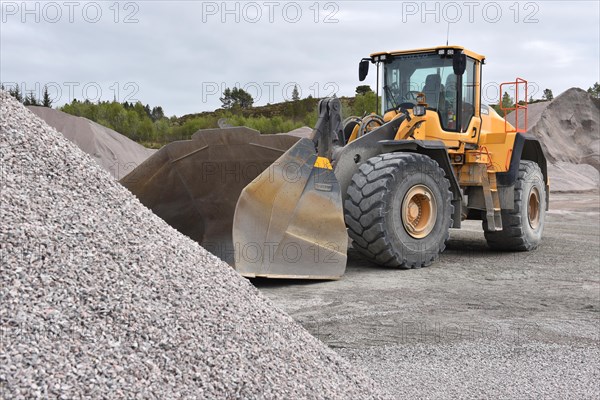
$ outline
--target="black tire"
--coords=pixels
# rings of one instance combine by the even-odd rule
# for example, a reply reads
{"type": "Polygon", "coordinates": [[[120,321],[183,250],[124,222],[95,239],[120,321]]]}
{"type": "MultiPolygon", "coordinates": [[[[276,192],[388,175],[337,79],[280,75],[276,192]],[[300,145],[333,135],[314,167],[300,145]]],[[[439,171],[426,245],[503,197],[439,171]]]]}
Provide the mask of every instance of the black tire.
{"type": "Polygon", "coordinates": [[[353,177],[347,192],[348,196],[344,204],[346,221],[349,235],[353,242],[353,247],[372,262],[382,265],[403,268],[417,268],[430,265],[439,258],[439,253],[444,250],[452,220],[453,207],[451,203],[452,195],[449,181],[436,161],[424,155],[411,153],[390,153],[373,157],[360,166],[359,170],[353,177]],[[407,193],[417,186],[425,186],[435,200],[435,204],[436,216],[430,232],[420,239],[410,235],[403,221],[402,209],[407,193]]]}
{"type": "Polygon", "coordinates": [[[361,124],[361,118],[357,116],[350,116],[343,121],[342,124],[344,136],[344,143],[348,143],[348,141],[353,131],[356,126],[361,124]]]}
{"type": "Polygon", "coordinates": [[[528,251],[537,248],[541,240],[545,221],[546,201],[546,188],[543,175],[537,163],[523,159],[520,163],[518,176],[515,183],[514,204],[514,209],[501,211],[503,231],[488,231],[487,222],[484,218],[483,225],[485,237],[489,246],[494,249],[516,251],[528,251]],[[537,212],[531,202],[531,195],[538,198],[537,212]],[[537,219],[533,217],[533,226],[530,218],[537,215],[537,219]]]}
{"type": "Polygon", "coordinates": [[[384,123],[383,118],[378,115],[372,114],[365,116],[361,119],[360,126],[358,131],[357,138],[359,138],[365,135],[371,131],[383,125],[384,123]]]}

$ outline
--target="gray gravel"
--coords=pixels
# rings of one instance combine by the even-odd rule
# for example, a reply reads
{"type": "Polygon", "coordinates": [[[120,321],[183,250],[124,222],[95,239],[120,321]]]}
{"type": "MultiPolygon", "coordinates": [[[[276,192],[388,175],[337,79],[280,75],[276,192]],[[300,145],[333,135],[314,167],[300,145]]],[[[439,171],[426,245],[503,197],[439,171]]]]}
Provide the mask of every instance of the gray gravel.
{"type": "Polygon", "coordinates": [[[524,399],[600,399],[600,198],[598,193],[563,193],[551,195],[543,241],[536,251],[515,253],[493,251],[487,247],[480,221],[464,221],[462,230],[452,230],[447,248],[436,265],[416,270],[399,270],[370,264],[354,251],[349,252],[346,273],[342,280],[331,282],[306,282],[302,284],[269,280],[255,280],[254,285],[325,343],[371,374],[395,399],[451,399],[455,398],[519,400],[524,399]]]}
{"type": "Polygon", "coordinates": [[[51,127],[57,130],[66,138],[77,145],[82,151],[88,154],[100,165],[117,179],[121,179],[152,155],[156,150],[148,149],[116,131],[85,118],[65,113],[56,109],[39,106],[29,106],[25,107],[46,122],[51,127]]]}
{"type": "Polygon", "coordinates": [[[2,342],[0,357],[0,398],[204,398],[361,399],[382,397],[375,383],[279,310],[231,268],[152,214],[83,152],[3,92],[0,92],[0,160],[1,164],[0,233],[1,268],[0,319],[2,342]]]}
{"type": "MultiPolygon", "coordinates": [[[[528,125],[528,133],[538,138],[541,143],[548,161],[548,171],[550,179],[550,192],[568,192],[597,191],[599,182],[600,160],[600,102],[585,91],[579,88],[570,88],[551,101],[540,102],[529,105],[527,113],[528,125]]],[[[525,124],[525,113],[519,111],[519,127],[523,128],[525,124]]],[[[515,121],[515,111],[507,114],[507,120],[514,125],[515,121]]]]}
{"type": "Polygon", "coordinates": [[[600,399],[600,351],[597,347],[538,343],[521,343],[483,340],[478,342],[469,341],[456,343],[405,345],[364,349],[339,349],[341,354],[366,369],[396,398],[415,399],[467,398],[474,399],[600,399]]]}

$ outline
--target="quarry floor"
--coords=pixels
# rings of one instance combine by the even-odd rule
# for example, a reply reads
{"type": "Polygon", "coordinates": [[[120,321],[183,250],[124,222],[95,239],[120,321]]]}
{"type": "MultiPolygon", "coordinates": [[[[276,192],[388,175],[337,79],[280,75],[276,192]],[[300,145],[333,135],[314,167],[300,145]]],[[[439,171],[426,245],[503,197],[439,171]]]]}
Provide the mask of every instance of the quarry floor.
{"type": "MultiPolygon", "coordinates": [[[[452,230],[448,244],[438,263],[426,268],[411,270],[399,270],[376,266],[363,259],[356,252],[350,251],[346,274],[341,280],[325,282],[256,279],[252,281],[264,294],[326,344],[357,363],[396,395],[439,396],[438,392],[419,388],[432,382],[424,366],[417,366],[415,387],[407,389],[402,379],[393,379],[398,364],[413,365],[433,351],[463,352],[473,350],[467,357],[472,360],[476,353],[491,351],[505,363],[516,356],[515,349],[523,348],[526,353],[533,351],[531,346],[550,346],[561,354],[545,353],[538,363],[550,363],[546,366],[524,368],[533,376],[524,384],[493,393],[485,388],[500,373],[494,365],[474,395],[525,396],[556,394],[583,397],[600,393],[599,387],[589,387],[599,375],[598,358],[600,328],[600,195],[596,193],[552,194],[542,245],[536,251],[520,253],[494,252],[486,246],[480,221],[466,221],[461,230],[452,230]],[[581,382],[573,384],[571,376],[557,382],[551,392],[540,373],[544,368],[552,369],[554,378],[564,368],[571,374],[582,374],[581,382]],[[583,349],[577,360],[569,359],[579,350],[583,349]],[[586,365],[578,371],[579,363],[586,365]]],[[[437,352],[438,368],[456,367],[455,360],[441,361],[437,352]]],[[[464,387],[457,397],[466,394],[464,387]]],[[[512,366],[517,373],[520,367],[512,366]]]]}

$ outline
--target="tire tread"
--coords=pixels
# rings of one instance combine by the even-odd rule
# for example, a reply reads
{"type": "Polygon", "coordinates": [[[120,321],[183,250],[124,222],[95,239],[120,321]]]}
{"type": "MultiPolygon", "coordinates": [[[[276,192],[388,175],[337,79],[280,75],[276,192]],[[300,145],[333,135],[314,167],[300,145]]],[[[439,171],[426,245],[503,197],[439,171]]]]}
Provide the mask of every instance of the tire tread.
{"type": "MultiPolygon", "coordinates": [[[[525,232],[523,228],[523,219],[521,213],[525,200],[523,197],[523,185],[528,178],[537,175],[542,178],[541,168],[535,162],[527,160],[521,160],[517,179],[515,183],[514,210],[502,210],[502,218],[503,230],[499,231],[488,231],[487,222],[484,218],[483,225],[484,235],[489,247],[498,250],[523,251],[527,251],[535,249],[539,243],[534,243],[525,232]]],[[[540,195],[545,195],[545,193],[540,193],[540,195]]]]}
{"type": "Polygon", "coordinates": [[[424,166],[439,177],[441,191],[446,194],[447,208],[451,217],[453,210],[451,201],[453,196],[450,190],[450,184],[443,170],[436,161],[426,156],[412,153],[387,153],[368,159],[354,176],[348,189],[348,196],[344,204],[346,224],[355,249],[369,260],[380,265],[397,267],[405,269],[418,268],[432,264],[445,248],[445,243],[449,236],[449,229],[452,224],[452,218],[449,218],[448,226],[444,229],[444,234],[434,251],[429,250],[422,253],[398,254],[392,247],[388,232],[385,231],[384,222],[386,215],[386,207],[390,197],[392,184],[398,179],[398,171],[413,165],[424,166]]]}

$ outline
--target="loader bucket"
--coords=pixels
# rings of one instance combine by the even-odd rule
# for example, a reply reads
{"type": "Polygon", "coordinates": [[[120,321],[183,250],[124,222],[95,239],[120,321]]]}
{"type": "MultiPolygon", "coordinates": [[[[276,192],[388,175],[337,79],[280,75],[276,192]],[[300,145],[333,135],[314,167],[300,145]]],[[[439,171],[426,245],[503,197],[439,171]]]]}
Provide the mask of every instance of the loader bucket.
{"type": "Polygon", "coordinates": [[[343,215],[340,186],[327,160],[319,158],[319,167],[315,166],[317,156],[314,144],[311,139],[301,139],[255,179],[244,188],[238,201],[233,222],[233,239],[235,251],[235,269],[246,277],[290,278],[297,279],[338,279],[344,274],[346,263],[346,253],[348,241],[343,215]]]}
{"type": "Polygon", "coordinates": [[[206,249],[233,266],[234,252],[231,234],[234,211],[239,196],[243,188],[300,139],[286,135],[260,135],[258,131],[243,127],[232,128],[201,130],[193,135],[191,140],[172,142],[162,148],[120,181],[126,187],[147,207],[177,230],[197,241],[206,249]]]}

